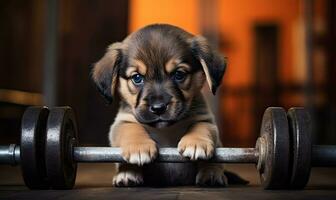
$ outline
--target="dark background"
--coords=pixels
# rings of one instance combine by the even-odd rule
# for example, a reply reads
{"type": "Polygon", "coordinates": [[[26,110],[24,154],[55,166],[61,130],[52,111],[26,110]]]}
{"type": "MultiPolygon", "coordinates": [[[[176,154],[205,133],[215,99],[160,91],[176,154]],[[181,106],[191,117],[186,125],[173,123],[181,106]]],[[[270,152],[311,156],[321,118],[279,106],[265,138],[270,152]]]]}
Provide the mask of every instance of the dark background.
{"type": "Polygon", "coordinates": [[[123,0],[111,1],[61,1],[54,3],[56,1],[28,1],[14,0],[14,1],[0,1],[0,24],[1,28],[0,43],[0,54],[2,62],[0,72],[0,89],[15,90],[28,92],[27,102],[14,103],[0,100],[0,120],[1,142],[17,142],[20,130],[20,118],[25,108],[33,103],[29,101],[29,93],[42,94],[41,99],[37,104],[48,104],[60,106],[65,105],[71,106],[75,110],[80,132],[80,142],[91,144],[107,144],[107,134],[109,126],[113,121],[116,110],[115,106],[108,106],[100,96],[90,78],[90,68],[104,53],[108,45],[115,41],[120,41],[127,35],[128,13],[128,1],[123,0]],[[48,101],[43,95],[46,89],[53,99],[48,101]],[[56,63],[51,65],[47,58],[56,63]],[[56,64],[56,70],[49,70],[56,64]]]}

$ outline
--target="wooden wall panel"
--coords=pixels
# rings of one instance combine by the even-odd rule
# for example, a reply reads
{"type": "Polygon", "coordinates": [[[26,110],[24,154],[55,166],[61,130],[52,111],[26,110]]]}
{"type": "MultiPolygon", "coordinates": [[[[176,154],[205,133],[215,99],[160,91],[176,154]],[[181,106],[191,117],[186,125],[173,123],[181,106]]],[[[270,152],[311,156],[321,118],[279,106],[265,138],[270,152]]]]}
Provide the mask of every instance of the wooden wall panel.
{"type": "Polygon", "coordinates": [[[112,106],[107,106],[95,87],[90,77],[90,67],[104,55],[106,49],[111,43],[122,40],[126,37],[128,28],[128,1],[122,0],[111,1],[107,0],[100,0],[96,1],[86,0],[76,0],[72,1],[64,0],[60,0],[59,9],[59,26],[58,49],[58,75],[58,95],[57,105],[69,105],[75,109],[79,126],[81,142],[93,144],[106,144],[109,127],[113,120],[117,108],[116,105],[112,106]]]}

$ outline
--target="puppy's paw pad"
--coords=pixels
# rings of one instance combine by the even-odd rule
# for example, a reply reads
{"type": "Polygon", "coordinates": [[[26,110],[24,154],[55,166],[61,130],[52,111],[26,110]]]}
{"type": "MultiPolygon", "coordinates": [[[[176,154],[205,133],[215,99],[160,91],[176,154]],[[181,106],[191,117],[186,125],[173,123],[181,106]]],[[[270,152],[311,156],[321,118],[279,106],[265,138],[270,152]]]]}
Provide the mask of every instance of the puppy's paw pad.
{"type": "Polygon", "coordinates": [[[200,160],[209,159],[213,156],[214,148],[213,142],[209,140],[205,140],[201,139],[197,140],[190,140],[182,138],[178,145],[178,150],[182,156],[189,158],[192,160],[200,160]]]}
{"type": "Polygon", "coordinates": [[[130,171],[125,171],[121,172],[117,172],[119,173],[115,175],[112,182],[113,186],[118,187],[129,187],[138,186],[143,184],[143,177],[141,173],[134,172],[130,171]]]}
{"type": "Polygon", "coordinates": [[[141,143],[129,144],[121,147],[122,151],[122,155],[125,161],[129,163],[134,164],[141,166],[144,164],[152,162],[156,157],[157,155],[157,148],[154,141],[150,140],[149,141],[145,141],[141,143]]]}
{"type": "Polygon", "coordinates": [[[202,186],[205,187],[224,187],[228,185],[228,180],[225,174],[224,175],[224,170],[220,168],[204,168],[199,171],[196,177],[196,185],[202,186]]]}

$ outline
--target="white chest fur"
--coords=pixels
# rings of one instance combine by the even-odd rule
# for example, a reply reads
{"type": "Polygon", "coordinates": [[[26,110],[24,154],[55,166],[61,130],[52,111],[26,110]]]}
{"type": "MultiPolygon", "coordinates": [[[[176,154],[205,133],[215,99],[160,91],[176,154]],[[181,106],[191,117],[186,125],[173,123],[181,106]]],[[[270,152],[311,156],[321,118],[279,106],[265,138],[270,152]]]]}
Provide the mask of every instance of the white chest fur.
{"type": "Polygon", "coordinates": [[[185,119],[178,122],[171,126],[165,128],[161,128],[159,129],[151,127],[145,126],[145,128],[148,132],[151,138],[156,142],[158,147],[177,147],[177,145],[181,138],[185,135],[189,128],[193,123],[194,121],[190,119],[185,119]]]}

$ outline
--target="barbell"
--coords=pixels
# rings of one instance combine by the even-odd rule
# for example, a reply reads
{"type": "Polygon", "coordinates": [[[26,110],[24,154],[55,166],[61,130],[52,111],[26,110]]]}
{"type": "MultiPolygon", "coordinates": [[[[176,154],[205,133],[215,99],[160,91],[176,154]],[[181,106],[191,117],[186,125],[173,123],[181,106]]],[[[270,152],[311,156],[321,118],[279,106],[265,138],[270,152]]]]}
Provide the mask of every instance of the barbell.
{"type": "MultiPolygon", "coordinates": [[[[80,147],[77,143],[77,126],[73,110],[69,107],[56,107],[50,109],[46,107],[28,107],[22,118],[20,145],[14,144],[0,146],[0,164],[21,165],[22,174],[25,184],[31,189],[72,189],[76,180],[77,163],[82,162],[92,163],[101,162],[125,162],[122,157],[120,148],[106,147],[80,147]]],[[[255,163],[264,189],[303,189],[309,180],[311,166],[336,167],[336,146],[321,146],[311,144],[310,119],[308,112],[303,108],[292,108],[287,112],[281,107],[270,107],[265,110],[262,121],[260,135],[257,140],[255,148],[216,148],[213,157],[206,162],[221,163],[255,163]]],[[[176,148],[159,148],[156,162],[170,162],[174,163],[193,162],[181,156],[176,148]]]]}

